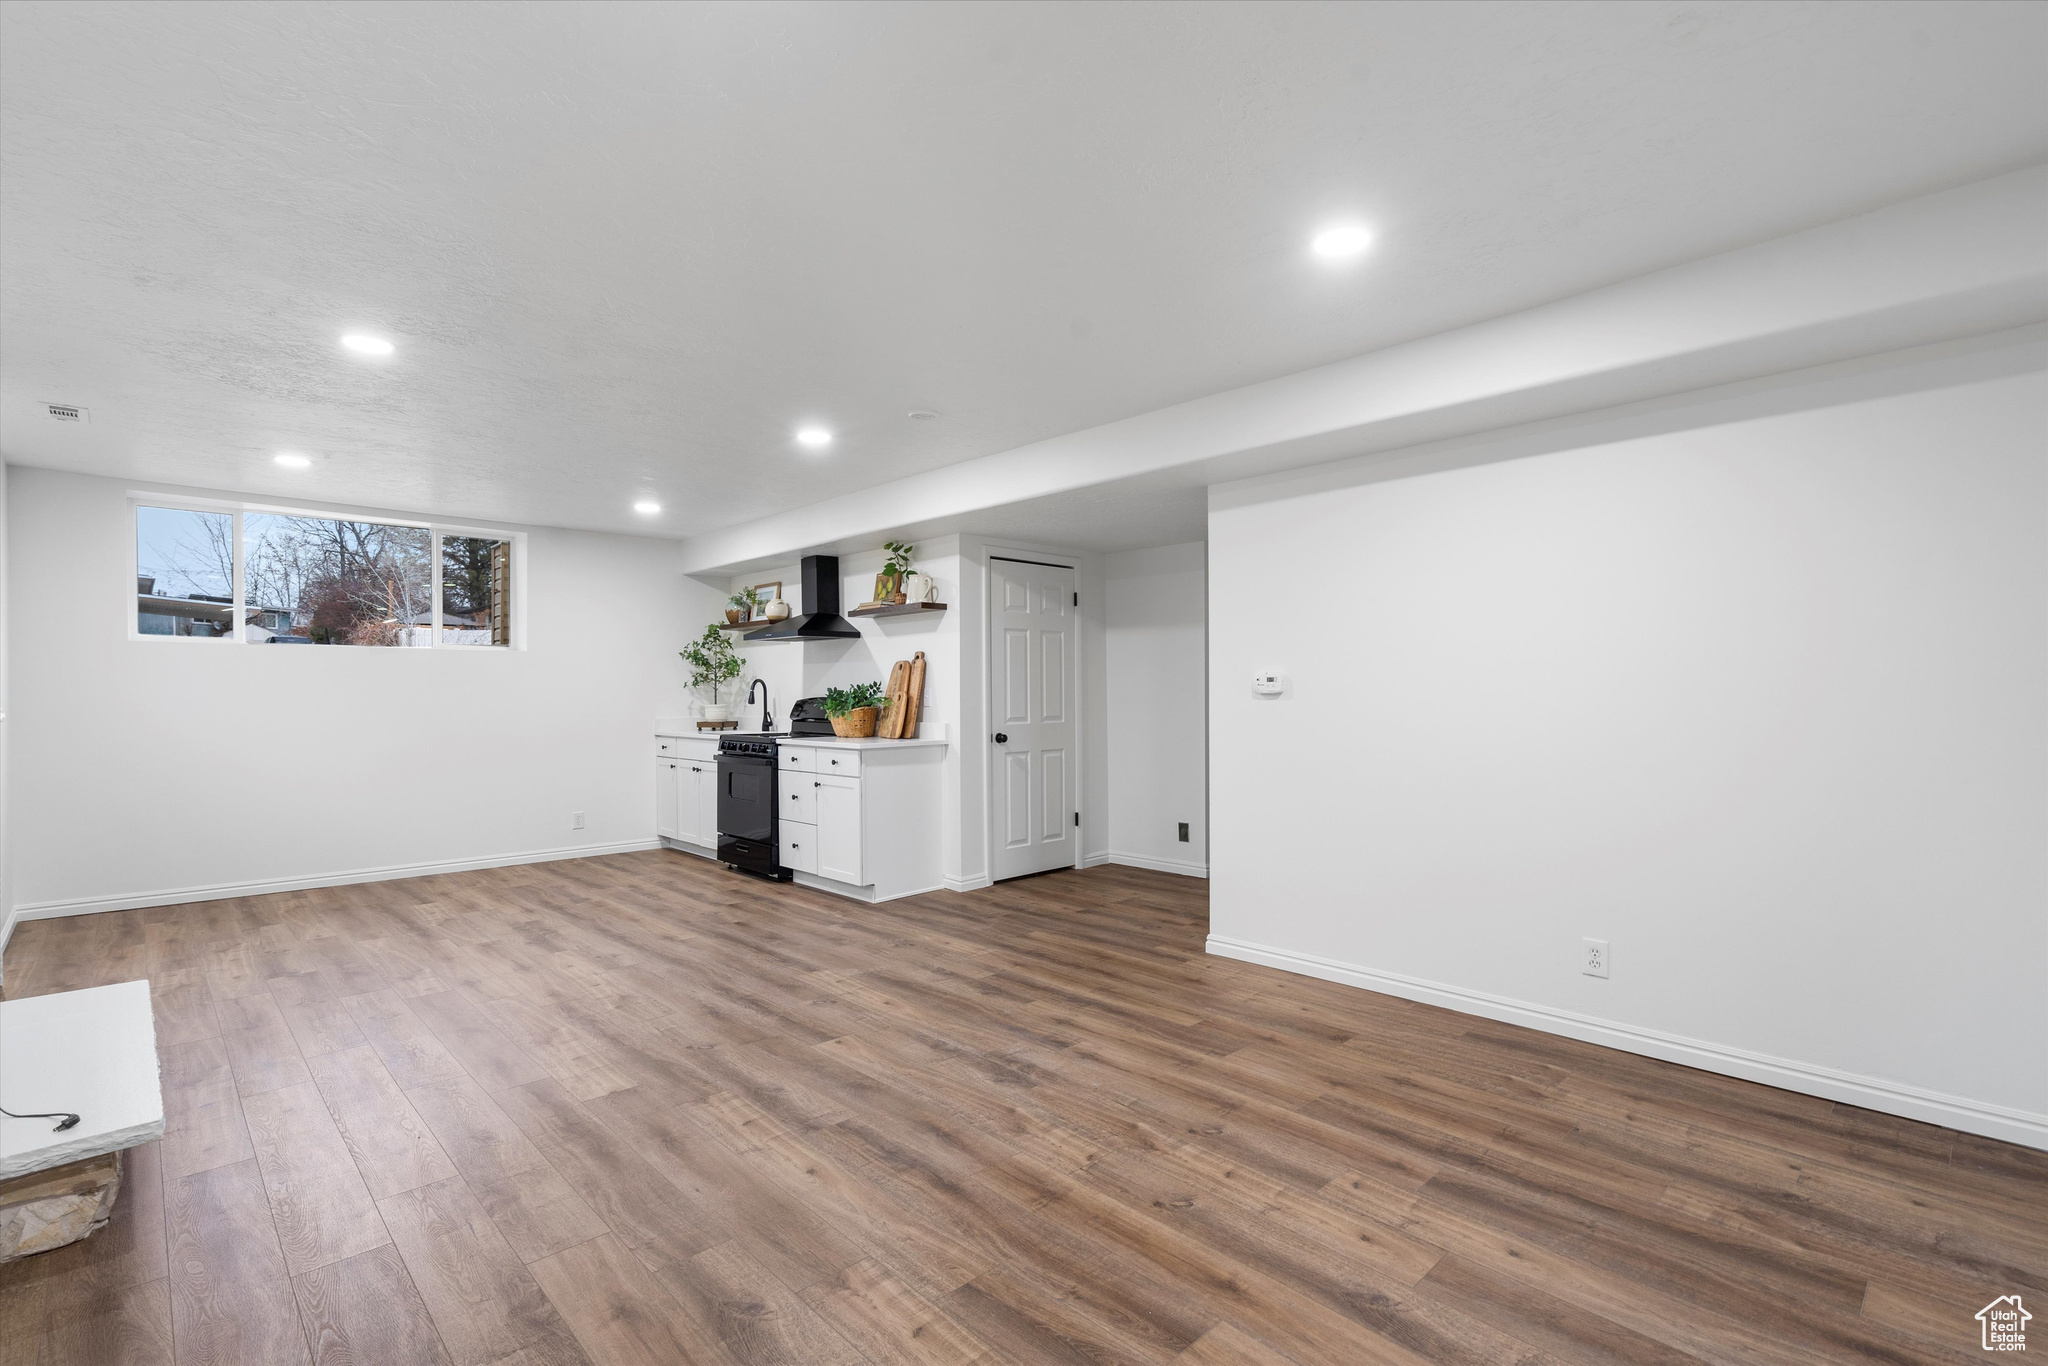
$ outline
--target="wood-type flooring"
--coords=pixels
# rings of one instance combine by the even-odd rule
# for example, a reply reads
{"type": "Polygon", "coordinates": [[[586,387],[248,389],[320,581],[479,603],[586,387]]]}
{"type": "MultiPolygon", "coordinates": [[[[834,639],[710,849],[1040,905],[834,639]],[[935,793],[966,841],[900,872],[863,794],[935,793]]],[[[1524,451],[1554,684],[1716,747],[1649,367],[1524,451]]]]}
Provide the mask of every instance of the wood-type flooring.
{"type": "Polygon", "coordinates": [[[5,956],[11,997],[148,977],[155,994],[168,1123],[164,1139],[131,1153],[117,1218],[88,1242],[0,1268],[0,1366],[451,1364],[455,1366],[855,1366],[1023,1363],[1267,1366],[1378,1363],[1966,1362],[1983,1359],[1973,1314],[1997,1295],[2023,1295],[2048,1351],[2048,1155],[1202,953],[1205,883],[1111,866],[872,906],[749,879],[687,854],[652,852],[21,924],[5,956]]]}

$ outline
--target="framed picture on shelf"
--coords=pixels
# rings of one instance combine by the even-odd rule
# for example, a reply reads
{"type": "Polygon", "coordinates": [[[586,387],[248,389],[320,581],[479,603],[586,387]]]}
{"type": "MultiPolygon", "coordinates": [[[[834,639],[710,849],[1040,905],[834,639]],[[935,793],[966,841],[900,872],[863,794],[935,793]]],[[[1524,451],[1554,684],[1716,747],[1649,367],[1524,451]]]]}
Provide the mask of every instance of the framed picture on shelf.
{"type": "Polygon", "coordinates": [[[752,614],[752,621],[768,621],[767,612],[769,604],[780,598],[782,586],[781,580],[752,586],[756,599],[752,614]]]}

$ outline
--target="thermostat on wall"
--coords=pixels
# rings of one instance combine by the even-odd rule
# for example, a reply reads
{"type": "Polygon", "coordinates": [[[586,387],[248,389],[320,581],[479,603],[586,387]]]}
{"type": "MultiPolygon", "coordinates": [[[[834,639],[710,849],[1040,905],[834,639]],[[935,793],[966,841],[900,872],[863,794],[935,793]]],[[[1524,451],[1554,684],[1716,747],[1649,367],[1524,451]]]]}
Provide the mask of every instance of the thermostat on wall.
{"type": "Polygon", "coordinates": [[[1262,672],[1254,675],[1252,684],[1254,693],[1260,696],[1278,696],[1284,691],[1285,683],[1283,675],[1276,672],[1262,672]]]}

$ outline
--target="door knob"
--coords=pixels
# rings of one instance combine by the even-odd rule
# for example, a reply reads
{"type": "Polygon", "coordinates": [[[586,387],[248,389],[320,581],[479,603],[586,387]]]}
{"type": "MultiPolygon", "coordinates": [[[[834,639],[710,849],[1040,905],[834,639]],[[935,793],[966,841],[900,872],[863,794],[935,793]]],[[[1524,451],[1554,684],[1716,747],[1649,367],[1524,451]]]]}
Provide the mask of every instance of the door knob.
{"type": "Polygon", "coordinates": [[[1006,733],[999,732],[994,735],[994,741],[999,744],[1005,744],[1009,742],[1009,738],[1006,733]]]}

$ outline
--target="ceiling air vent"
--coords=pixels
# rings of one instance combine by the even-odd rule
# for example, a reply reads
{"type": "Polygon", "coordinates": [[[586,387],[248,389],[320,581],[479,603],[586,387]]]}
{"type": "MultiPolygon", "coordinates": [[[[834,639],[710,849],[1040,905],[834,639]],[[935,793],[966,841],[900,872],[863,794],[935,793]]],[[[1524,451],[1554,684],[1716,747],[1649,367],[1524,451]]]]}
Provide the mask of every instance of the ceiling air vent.
{"type": "Polygon", "coordinates": [[[46,407],[50,418],[63,422],[89,422],[89,410],[73,405],[54,403],[47,403],[46,407]]]}

